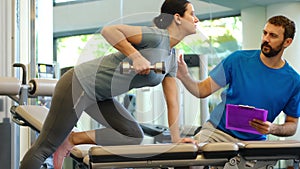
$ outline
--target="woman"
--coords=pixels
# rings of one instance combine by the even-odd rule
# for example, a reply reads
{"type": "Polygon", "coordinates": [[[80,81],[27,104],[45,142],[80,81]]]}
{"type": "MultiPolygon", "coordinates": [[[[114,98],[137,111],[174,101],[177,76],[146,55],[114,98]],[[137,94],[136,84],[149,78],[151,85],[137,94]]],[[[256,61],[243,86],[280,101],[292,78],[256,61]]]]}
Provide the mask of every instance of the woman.
{"type": "Polygon", "coordinates": [[[38,139],[25,155],[21,163],[20,169],[38,169],[43,164],[44,160],[56,151],[54,155],[54,164],[57,168],[61,168],[63,157],[75,144],[92,143],[101,145],[140,144],[143,139],[143,133],[139,125],[126,109],[116,100],[112,97],[125,93],[134,88],[138,88],[146,86],[154,86],[162,83],[168,110],[168,121],[171,133],[172,142],[181,142],[178,123],[179,106],[177,88],[175,79],[177,68],[177,59],[174,50],[171,49],[188,35],[196,33],[196,23],[200,20],[195,16],[193,6],[188,0],[166,0],[161,7],[161,14],[154,19],[155,27],[146,27],[123,25],[108,26],[103,28],[101,33],[108,42],[119,51],[119,52],[80,64],[63,75],[57,84],[48,115],[38,139]],[[105,128],[84,132],[73,132],[69,134],[83,112],[84,111],[107,128],[105,128]],[[128,74],[122,74],[119,70],[119,66],[121,62],[128,62],[132,64],[135,71],[128,74]],[[165,62],[165,74],[158,74],[148,68],[157,62],[165,62]]]}

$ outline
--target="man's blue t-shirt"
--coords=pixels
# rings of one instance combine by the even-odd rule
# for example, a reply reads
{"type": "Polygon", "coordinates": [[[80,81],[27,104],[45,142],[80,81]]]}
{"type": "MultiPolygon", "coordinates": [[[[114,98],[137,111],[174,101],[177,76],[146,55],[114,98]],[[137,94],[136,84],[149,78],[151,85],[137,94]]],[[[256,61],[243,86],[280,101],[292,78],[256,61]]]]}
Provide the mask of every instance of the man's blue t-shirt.
{"type": "Polygon", "coordinates": [[[241,50],[233,53],[226,58],[211,71],[210,74],[211,78],[219,85],[226,88],[221,95],[222,101],[211,113],[209,121],[219,129],[237,138],[244,140],[265,140],[267,136],[263,135],[255,134],[226,129],[225,124],[225,108],[226,104],[245,105],[254,106],[254,107],[268,110],[268,115],[267,120],[271,122],[283,111],[286,115],[294,117],[300,117],[300,75],[286,62],[282,68],[276,69],[267,67],[260,59],[260,50],[241,50]]]}

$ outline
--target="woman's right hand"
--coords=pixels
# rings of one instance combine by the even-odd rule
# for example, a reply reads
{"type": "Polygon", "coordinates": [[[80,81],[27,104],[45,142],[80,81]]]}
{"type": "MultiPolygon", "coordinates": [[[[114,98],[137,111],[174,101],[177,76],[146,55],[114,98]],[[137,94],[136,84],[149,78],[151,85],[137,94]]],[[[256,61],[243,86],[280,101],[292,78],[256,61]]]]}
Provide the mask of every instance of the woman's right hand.
{"type": "Polygon", "coordinates": [[[133,63],[132,65],[135,70],[136,73],[142,75],[146,75],[150,73],[150,65],[151,63],[149,61],[139,54],[139,55],[133,57],[129,57],[131,58],[133,63]]]}

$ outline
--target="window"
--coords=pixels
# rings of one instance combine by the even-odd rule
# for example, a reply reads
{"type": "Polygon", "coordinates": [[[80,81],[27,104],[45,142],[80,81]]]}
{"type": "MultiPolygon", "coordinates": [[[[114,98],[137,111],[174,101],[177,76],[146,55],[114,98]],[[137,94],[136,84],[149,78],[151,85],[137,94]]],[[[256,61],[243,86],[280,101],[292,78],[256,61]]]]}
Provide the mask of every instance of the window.
{"type": "Polygon", "coordinates": [[[99,34],[88,34],[84,35],[78,35],[60,38],[57,38],[55,42],[56,44],[56,53],[57,63],[59,63],[60,68],[63,68],[73,66],[84,60],[90,59],[93,58],[97,58],[107,54],[111,53],[116,50],[115,49],[105,41],[105,39],[99,34]]]}

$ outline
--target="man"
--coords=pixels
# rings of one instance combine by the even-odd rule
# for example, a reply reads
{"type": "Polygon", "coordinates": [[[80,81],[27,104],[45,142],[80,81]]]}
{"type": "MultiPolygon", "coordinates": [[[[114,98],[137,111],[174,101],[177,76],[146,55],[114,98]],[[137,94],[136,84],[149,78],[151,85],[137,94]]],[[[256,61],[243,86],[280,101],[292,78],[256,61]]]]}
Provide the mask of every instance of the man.
{"type": "Polygon", "coordinates": [[[178,62],[178,69],[177,76],[188,90],[194,95],[199,98],[203,98],[208,96],[223,87],[225,88],[221,95],[222,101],[211,113],[210,118],[202,127],[200,131],[195,137],[198,142],[217,142],[247,140],[265,140],[267,134],[272,134],[278,136],[291,136],[295,134],[300,114],[300,76],[288,63],[283,57],[284,50],[292,44],[295,32],[295,23],[284,16],[274,16],[268,20],[264,28],[262,38],[261,50],[243,50],[234,52],[217,65],[210,73],[208,78],[202,81],[196,81],[192,79],[188,72],[189,71],[181,55],[178,62]],[[257,130],[260,134],[255,134],[226,129],[225,125],[226,119],[226,104],[243,105],[247,105],[263,109],[268,110],[267,122],[255,119],[249,122],[250,126],[257,130]],[[286,116],[284,124],[278,124],[272,123],[279,114],[283,111],[286,116]]]}

